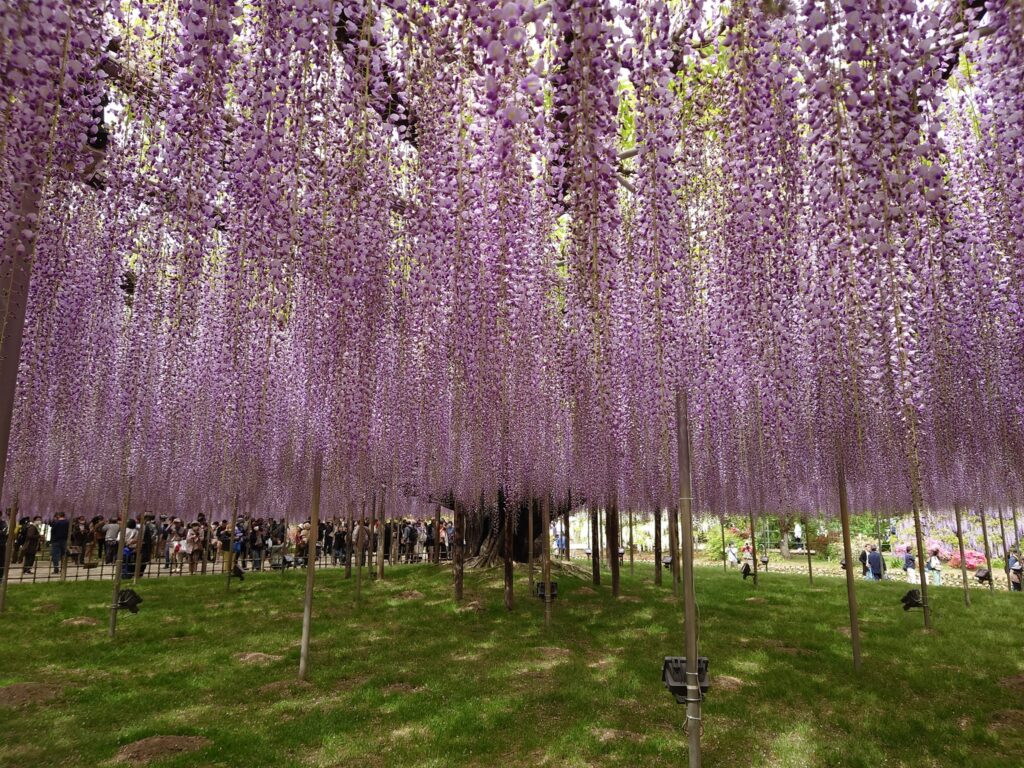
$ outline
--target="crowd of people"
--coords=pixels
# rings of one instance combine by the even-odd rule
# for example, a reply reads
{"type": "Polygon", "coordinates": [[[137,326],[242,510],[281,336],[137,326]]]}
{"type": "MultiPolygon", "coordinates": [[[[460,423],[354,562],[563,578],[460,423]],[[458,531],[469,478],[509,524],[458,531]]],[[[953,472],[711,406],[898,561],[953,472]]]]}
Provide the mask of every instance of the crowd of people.
{"type": "MultiPolygon", "coordinates": [[[[305,565],[312,526],[309,521],[289,524],[285,519],[242,517],[233,526],[229,520],[209,521],[202,512],[192,522],[166,515],[147,514],[127,520],[121,560],[126,576],[135,573],[137,559],[140,574],[153,567],[173,573],[205,571],[205,563],[216,562],[231,551],[238,569],[255,571],[305,565]]],[[[14,535],[12,567],[18,566],[23,574],[32,574],[40,565],[36,562],[42,554],[55,575],[67,565],[92,566],[116,563],[121,527],[118,517],[78,516],[69,521],[64,513],[58,513],[45,523],[41,516],[19,518],[12,533],[5,519],[0,521],[0,574],[8,537],[14,535]]],[[[410,563],[425,560],[438,543],[440,559],[449,558],[449,542],[455,538],[453,522],[408,520],[372,521],[358,518],[352,522],[335,519],[318,522],[316,534],[317,559],[325,558],[333,565],[343,564],[351,551],[362,565],[378,551],[382,535],[384,559],[410,563]]]]}

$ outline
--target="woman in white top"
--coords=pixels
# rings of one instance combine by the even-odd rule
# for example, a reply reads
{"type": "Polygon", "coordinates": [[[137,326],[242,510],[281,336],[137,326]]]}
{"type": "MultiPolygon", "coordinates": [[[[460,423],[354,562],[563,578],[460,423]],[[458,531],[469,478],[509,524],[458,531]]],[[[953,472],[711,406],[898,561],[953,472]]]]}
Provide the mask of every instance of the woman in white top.
{"type": "Polygon", "coordinates": [[[942,566],[941,561],[938,556],[940,550],[932,549],[926,564],[926,569],[931,575],[932,584],[936,586],[941,586],[942,582],[942,566]]]}

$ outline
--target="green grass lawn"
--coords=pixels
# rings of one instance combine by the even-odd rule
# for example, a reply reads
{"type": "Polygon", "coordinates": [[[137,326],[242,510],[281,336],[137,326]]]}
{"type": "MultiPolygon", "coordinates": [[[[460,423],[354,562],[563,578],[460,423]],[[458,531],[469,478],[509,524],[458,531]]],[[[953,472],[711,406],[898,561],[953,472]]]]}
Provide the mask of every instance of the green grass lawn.
{"type": "MultiPolygon", "coordinates": [[[[426,565],[393,568],[383,583],[366,585],[361,606],[354,605],[354,582],[335,569],[318,574],[309,685],[296,684],[304,573],[252,575],[227,594],[222,578],[165,579],[142,584],[142,613],[122,616],[116,642],[105,636],[110,584],[86,583],[11,586],[9,613],[0,617],[0,686],[26,682],[43,684],[28,703],[11,706],[11,689],[0,690],[0,767],[111,766],[121,747],[149,736],[197,735],[209,740],[196,751],[158,758],[155,766],[685,766],[684,708],[674,702],[660,681],[662,656],[683,654],[682,609],[668,587],[654,588],[649,565],[623,577],[623,599],[563,575],[550,627],[545,629],[541,602],[527,597],[525,572],[517,571],[515,612],[503,610],[500,571],[467,573],[465,605],[477,600],[480,609],[455,610],[448,570],[426,565]],[[61,624],[81,615],[99,620],[95,627],[61,624]],[[270,654],[261,665],[239,660],[244,653],[270,654]]],[[[906,615],[897,601],[907,585],[860,583],[864,667],[859,677],[851,670],[844,582],[768,573],[757,591],[733,573],[702,567],[697,573],[702,655],[710,656],[713,682],[705,703],[704,762],[705,766],[909,766],[1024,766],[1024,597],[977,591],[968,610],[958,588],[933,589],[935,632],[926,635],[919,610],[906,615]]]]}

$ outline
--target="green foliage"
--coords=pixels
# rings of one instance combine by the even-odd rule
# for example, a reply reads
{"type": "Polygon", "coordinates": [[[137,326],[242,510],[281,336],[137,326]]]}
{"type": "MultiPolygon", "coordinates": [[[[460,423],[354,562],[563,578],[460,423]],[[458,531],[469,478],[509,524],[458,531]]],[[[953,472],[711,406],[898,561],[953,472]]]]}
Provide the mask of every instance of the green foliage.
{"type": "MultiPolygon", "coordinates": [[[[354,604],[354,582],[335,569],[318,573],[309,685],[296,685],[304,572],[251,576],[226,594],[222,578],[187,577],[145,582],[138,588],[145,601],[139,614],[122,616],[114,642],[105,633],[109,582],[10,586],[10,611],[0,617],[5,652],[0,659],[0,766],[35,768],[109,766],[121,746],[153,735],[203,735],[211,743],[197,752],[161,756],[151,768],[348,766],[663,767],[686,765],[683,708],[673,702],[660,681],[661,658],[682,653],[682,609],[668,583],[656,589],[649,564],[622,575],[624,600],[613,599],[606,584],[592,593],[586,582],[562,575],[549,629],[540,602],[527,596],[525,569],[517,569],[515,611],[503,610],[501,570],[467,572],[465,611],[452,604],[450,570],[418,565],[391,568],[384,583],[365,582],[361,608],[354,604]],[[34,681],[58,687],[56,700],[7,708],[2,685],[34,681]],[[274,655],[265,665],[244,664],[237,656],[250,651],[274,655]],[[77,615],[95,618],[98,626],[66,626],[62,622],[77,615]]],[[[1024,709],[1022,692],[997,681],[1021,674],[1016,654],[1024,604],[1018,595],[976,589],[971,609],[965,609],[957,586],[930,591],[937,629],[924,635],[919,612],[903,613],[898,603],[906,584],[858,582],[864,664],[859,675],[851,667],[843,580],[818,575],[810,589],[804,576],[763,573],[759,590],[719,566],[697,570],[702,654],[711,658],[712,687],[704,706],[704,765],[743,765],[866,768],[932,765],[995,768],[1017,767],[1024,742],[1019,728],[1006,725],[1007,712],[1024,709]]]]}

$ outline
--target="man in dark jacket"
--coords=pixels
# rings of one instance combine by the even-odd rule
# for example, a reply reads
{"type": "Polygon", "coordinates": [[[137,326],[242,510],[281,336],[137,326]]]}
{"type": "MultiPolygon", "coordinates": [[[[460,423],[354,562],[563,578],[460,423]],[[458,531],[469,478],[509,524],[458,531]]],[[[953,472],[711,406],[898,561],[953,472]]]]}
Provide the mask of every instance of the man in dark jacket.
{"type": "Polygon", "coordinates": [[[40,542],[41,536],[39,527],[26,516],[21,522],[23,533],[23,540],[22,551],[24,560],[23,565],[23,574],[30,574],[34,565],[35,559],[40,546],[40,542]]]}
{"type": "Polygon", "coordinates": [[[877,545],[871,545],[867,558],[867,562],[872,580],[880,581],[883,577],[885,568],[883,559],[880,552],[877,551],[877,545]]]}
{"type": "Polygon", "coordinates": [[[67,546],[70,529],[70,524],[64,513],[58,512],[50,527],[50,548],[53,571],[55,574],[60,573],[62,561],[66,553],[67,546]]]}

